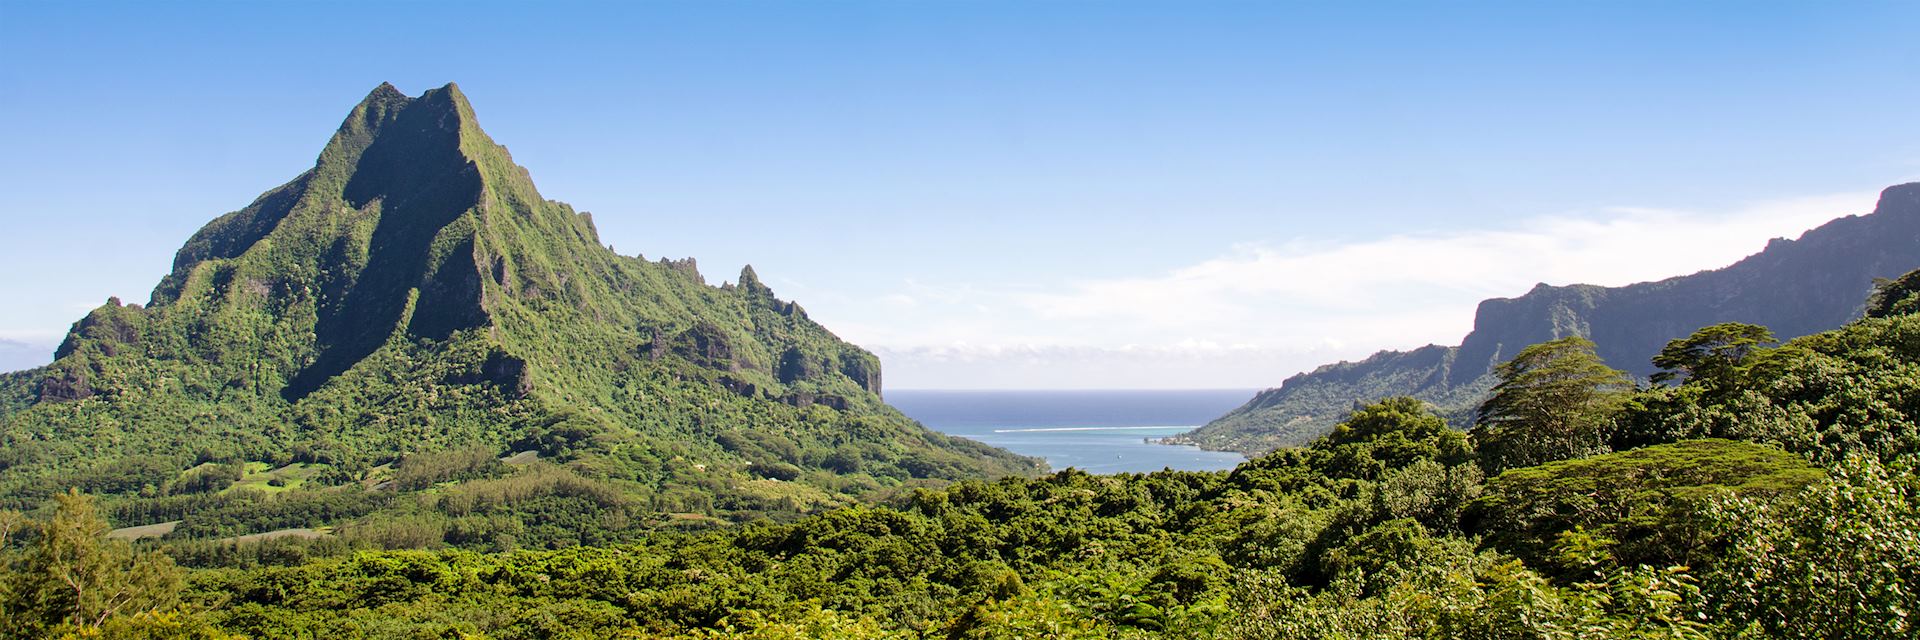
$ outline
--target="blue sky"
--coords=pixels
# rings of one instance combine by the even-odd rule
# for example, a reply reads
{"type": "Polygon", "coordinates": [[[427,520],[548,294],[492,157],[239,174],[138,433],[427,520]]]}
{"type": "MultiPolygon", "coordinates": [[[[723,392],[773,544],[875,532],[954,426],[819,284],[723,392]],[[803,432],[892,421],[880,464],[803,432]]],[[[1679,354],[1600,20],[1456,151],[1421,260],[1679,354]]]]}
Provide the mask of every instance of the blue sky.
{"type": "Polygon", "coordinates": [[[745,262],[838,333],[882,354],[894,388],[1093,388],[1262,387],[1327,361],[1460,338],[1478,299],[1522,294],[1533,282],[1622,284],[1719,266],[1832,217],[1867,212],[1879,188],[1920,176],[1920,43],[1906,29],[1920,14],[1912,3],[690,2],[686,3],[105,3],[0,1],[0,271],[0,369],[43,362],[69,323],[110,295],[141,301],[197,226],[305,170],[350,106],[382,80],[411,93],[456,80],[475,104],[484,127],[530,169],[545,195],[593,212],[605,239],[624,253],[697,258],[711,281],[730,279],[745,262]]]}

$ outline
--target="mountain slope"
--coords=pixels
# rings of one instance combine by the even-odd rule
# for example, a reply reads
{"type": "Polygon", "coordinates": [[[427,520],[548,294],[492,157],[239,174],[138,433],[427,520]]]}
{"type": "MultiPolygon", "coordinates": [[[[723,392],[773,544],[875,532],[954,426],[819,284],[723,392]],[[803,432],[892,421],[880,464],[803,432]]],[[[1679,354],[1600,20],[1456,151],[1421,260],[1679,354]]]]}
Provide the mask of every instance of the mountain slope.
{"type": "Polygon", "coordinates": [[[1666,343],[1707,325],[1736,321],[1767,326],[1782,340],[1833,329],[1860,315],[1862,302],[1877,278],[1895,277],[1920,264],[1920,183],[1886,188],[1873,214],[1839,218],[1803,234],[1798,240],[1775,239],[1762,251],[1725,268],[1621,287],[1538,285],[1522,297],[1484,300],[1478,307],[1473,331],[1456,347],[1429,346],[1408,352],[1383,351],[1360,362],[1341,362],[1288,378],[1280,387],[1263,391],[1244,405],[1179,439],[1205,447],[1254,453],[1303,444],[1324,433],[1356,405],[1396,395],[1410,395],[1432,403],[1454,424],[1464,426],[1492,383],[1490,369],[1528,345],[1576,334],[1593,338],[1607,364],[1643,377],[1654,372],[1650,360],[1666,343]]]}
{"type": "Polygon", "coordinates": [[[144,307],[111,300],[76,323],[49,367],[0,379],[0,498],[18,505],[69,485],[117,498],[121,514],[186,495],[171,488],[209,464],[301,470],[319,486],[378,486],[412,457],[469,449],[502,456],[530,450],[627,500],[628,512],[791,513],[911,481],[1031,473],[1037,462],[929,431],[883,404],[878,358],[838,339],[793,303],[780,300],[747,267],[734,285],[707,286],[690,260],[653,262],[617,254],[601,244],[590,216],[539,195],[527,172],[481,130],[470,105],[454,84],[411,98],[384,83],[354,108],[309,171],[210,223],[188,240],[144,307]]]}

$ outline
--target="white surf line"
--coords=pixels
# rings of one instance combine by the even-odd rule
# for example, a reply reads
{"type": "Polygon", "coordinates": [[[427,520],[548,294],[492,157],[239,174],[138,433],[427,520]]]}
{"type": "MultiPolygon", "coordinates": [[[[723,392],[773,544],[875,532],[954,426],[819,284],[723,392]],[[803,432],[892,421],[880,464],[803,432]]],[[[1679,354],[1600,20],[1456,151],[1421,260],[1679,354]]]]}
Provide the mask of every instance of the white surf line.
{"type": "Polygon", "coordinates": [[[1167,425],[1165,426],[1138,426],[1116,427],[1067,427],[1043,428],[995,429],[992,433],[1022,433],[1055,432],[1096,431],[1134,430],[1196,429],[1199,425],[1167,425]]]}

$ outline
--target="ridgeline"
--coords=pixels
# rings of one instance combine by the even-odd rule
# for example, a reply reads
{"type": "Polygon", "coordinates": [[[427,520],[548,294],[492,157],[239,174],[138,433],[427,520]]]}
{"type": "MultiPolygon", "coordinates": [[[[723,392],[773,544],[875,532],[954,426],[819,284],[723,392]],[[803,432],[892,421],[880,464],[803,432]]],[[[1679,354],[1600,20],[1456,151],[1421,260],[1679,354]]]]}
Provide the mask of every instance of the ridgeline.
{"type": "Polygon", "coordinates": [[[1038,472],[1039,462],[925,429],[884,404],[879,359],[814,323],[797,303],[778,299],[749,266],[730,284],[707,286],[692,259],[651,261],[617,254],[599,240],[591,216],[540,196],[526,171],[482,130],[466,97],[452,84],[411,98],[384,83],[355,106],[309,170],[242,209],[216,218],[188,240],[145,306],[111,300],[76,323],[49,366],[0,378],[0,504],[34,508],[69,486],[99,496],[116,527],[181,521],[172,536],[237,536],[287,528],[340,526],[342,535],[379,530],[383,513],[411,510],[394,497],[462,480],[486,480],[502,498],[480,508],[407,515],[430,537],[462,517],[503,546],[557,546],[630,538],[655,525],[694,526],[726,519],[785,518],[922,483],[1038,472]],[[563,511],[572,524],[537,514],[563,511]]]}
{"type": "Polygon", "coordinates": [[[1404,372],[1458,372],[1492,395],[1464,433],[1415,396],[1355,406],[1325,435],[1218,472],[1034,475],[1036,462],[930,433],[883,405],[874,357],[835,338],[744,270],[736,284],[707,287],[690,261],[641,261],[602,248],[586,215],[541,198],[451,85],[411,99],[384,85],[356,108],[312,170],[196,234],[146,306],[110,302],[77,323],[52,366],[0,376],[0,639],[477,638],[873,639],[1674,638],[1913,638],[1920,588],[1920,270],[1840,301],[1836,296],[1876,268],[1865,240],[1912,243],[1888,211],[1916,204],[1891,190],[1878,215],[1840,221],[1726,270],[1647,285],[1483,305],[1540,310],[1556,330],[1522,322],[1451,347],[1405,354],[1404,372]],[[1838,327],[1780,342],[1763,326],[1727,323],[1686,331],[1634,367],[1650,384],[1605,364],[1622,356],[1573,333],[1605,337],[1609,310],[1657,305],[1671,314],[1770,313],[1784,334],[1826,321],[1838,327]]]}
{"type": "Polygon", "coordinates": [[[1873,214],[1839,218],[1805,233],[1797,240],[1775,239],[1762,251],[1725,268],[1620,287],[1539,285],[1521,297],[1485,300],[1478,306],[1473,329],[1458,346],[1431,345],[1410,351],[1382,351],[1362,361],[1331,364],[1286,379],[1279,387],[1263,391],[1237,409],[1176,440],[1212,449],[1258,454],[1281,447],[1303,445],[1326,433],[1357,406],[1393,396],[1412,396],[1433,404],[1450,423],[1465,428],[1493,383],[1492,368],[1527,346],[1567,336],[1592,338],[1605,362],[1643,378],[1655,372],[1649,361],[1668,341],[1685,337],[1696,328],[1730,321],[1766,326],[1783,340],[1833,329],[1861,315],[1862,301],[1878,279],[1895,277],[1920,265],[1920,183],[1894,186],[1884,190],[1873,214]]]}

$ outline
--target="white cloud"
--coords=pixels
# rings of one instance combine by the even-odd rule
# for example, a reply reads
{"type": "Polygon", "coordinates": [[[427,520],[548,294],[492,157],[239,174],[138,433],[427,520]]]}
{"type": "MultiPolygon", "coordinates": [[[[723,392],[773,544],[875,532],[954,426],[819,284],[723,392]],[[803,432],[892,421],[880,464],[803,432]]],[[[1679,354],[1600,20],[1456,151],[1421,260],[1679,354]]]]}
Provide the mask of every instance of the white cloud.
{"type": "Polygon", "coordinates": [[[1277,384],[1279,377],[1267,381],[1273,372],[1307,368],[1339,358],[1345,352],[1332,348],[1299,350],[1262,348],[1245,345],[1191,344],[1162,346],[1126,345],[1114,347],[1038,345],[1032,344],[981,345],[961,344],[902,348],[874,347],[885,364],[890,388],[1061,389],[1239,388],[1252,389],[1277,384]]]}
{"type": "Polygon", "coordinates": [[[1485,298],[1521,296],[1537,282],[1617,286],[1719,268],[1759,251],[1771,238],[1792,237],[1834,218],[1871,211],[1876,192],[1858,192],[1771,202],[1718,212],[1626,207],[1541,217],[1511,227],[1399,235],[1343,244],[1307,239],[1233,246],[1220,256],[1159,274],[1002,287],[908,283],[895,295],[918,304],[874,305],[853,317],[825,319],[843,335],[879,350],[900,387],[1257,387],[1274,385],[1288,375],[1331,360],[1363,357],[1379,349],[1455,343],[1470,330],[1476,303],[1485,298]]]}
{"type": "Polygon", "coordinates": [[[7,372],[37,367],[48,363],[61,338],[41,332],[22,332],[0,331],[0,372],[7,372]]]}

